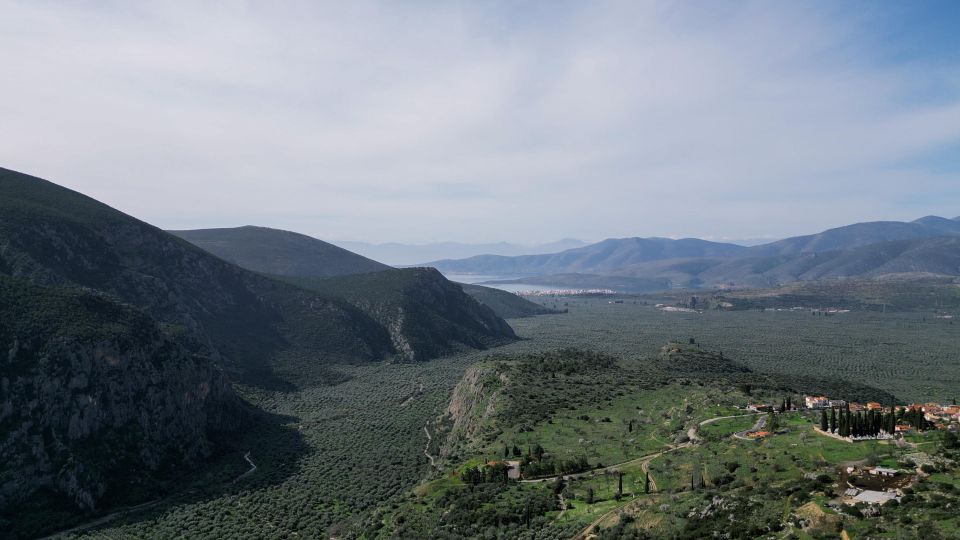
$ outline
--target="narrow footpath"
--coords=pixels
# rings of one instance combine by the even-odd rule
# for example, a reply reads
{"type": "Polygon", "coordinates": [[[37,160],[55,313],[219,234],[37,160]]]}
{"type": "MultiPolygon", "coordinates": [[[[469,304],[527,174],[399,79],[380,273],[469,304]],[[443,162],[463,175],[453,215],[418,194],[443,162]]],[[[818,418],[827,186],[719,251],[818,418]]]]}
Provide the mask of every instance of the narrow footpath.
{"type": "Polygon", "coordinates": [[[429,448],[432,441],[432,438],[427,426],[426,424],[423,428],[427,438],[427,442],[423,451],[424,454],[429,460],[431,467],[436,467],[435,460],[433,456],[429,452],[429,448]]]}
{"type": "Polygon", "coordinates": [[[233,482],[236,483],[245,478],[257,470],[257,466],[253,461],[251,457],[251,452],[249,451],[244,455],[244,459],[249,463],[250,469],[238,476],[233,482]]]}

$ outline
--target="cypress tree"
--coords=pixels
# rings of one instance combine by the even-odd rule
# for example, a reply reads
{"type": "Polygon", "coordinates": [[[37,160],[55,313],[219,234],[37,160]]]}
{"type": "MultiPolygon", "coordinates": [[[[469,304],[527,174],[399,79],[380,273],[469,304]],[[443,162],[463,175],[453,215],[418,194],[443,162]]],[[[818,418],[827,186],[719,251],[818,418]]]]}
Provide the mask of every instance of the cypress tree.
{"type": "Polygon", "coordinates": [[[837,421],[836,408],[831,408],[829,427],[831,433],[837,433],[837,421]]]}
{"type": "Polygon", "coordinates": [[[821,412],[820,429],[825,432],[828,430],[828,418],[825,410],[822,410],[821,412]]]}
{"type": "Polygon", "coordinates": [[[644,489],[646,494],[650,494],[650,476],[649,472],[646,472],[644,489]]]}

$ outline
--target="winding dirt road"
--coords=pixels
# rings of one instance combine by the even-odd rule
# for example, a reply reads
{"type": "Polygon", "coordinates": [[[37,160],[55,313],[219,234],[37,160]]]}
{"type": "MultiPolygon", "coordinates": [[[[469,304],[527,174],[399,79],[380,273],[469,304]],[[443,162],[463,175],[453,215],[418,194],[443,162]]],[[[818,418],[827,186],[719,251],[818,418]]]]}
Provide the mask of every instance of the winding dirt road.
{"type": "Polygon", "coordinates": [[[423,428],[427,438],[427,442],[424,449],[423,453],[429,460],[431,467],[436,467],[435,460],[433,456],[429,452],[429,447],[432,441],[432,437],[426,424],[423,428]]]}
{"type": "Polygon", "coordinates": [[[249,463],[250,469],[238,476],[232,483],[236,483],[245,478],[257,470],[257,466],[256,465],[251,458],[251,452],[249,451],[244,455],[244,459],[249,463]]]}

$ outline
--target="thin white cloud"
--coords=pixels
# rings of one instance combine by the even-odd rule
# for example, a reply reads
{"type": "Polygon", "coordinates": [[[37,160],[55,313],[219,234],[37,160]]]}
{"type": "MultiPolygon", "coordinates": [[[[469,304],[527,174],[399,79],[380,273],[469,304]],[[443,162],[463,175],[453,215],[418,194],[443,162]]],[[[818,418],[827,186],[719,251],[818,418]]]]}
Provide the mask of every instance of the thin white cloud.
{"type": "Polygon", "coordinates": [[[886,62],[867,19],[826,5],[606,3],[491,4],[330,2],[269,4],[240,2],[189,7],[173,3],[100,4],[0,2],[0,119],[0,165],[39,175],[79,190],[161,226],[177,228],[254,223],[293,229],[330,238],[376,241],[491,240],[544,241],[565,236],[589,238],[630,235],[779,237],[863,219],[910,218],[926,200],[925,213],[960,214],[959,179],[919,160],[960,141],[960,69],[946,62],[886,62]]]}

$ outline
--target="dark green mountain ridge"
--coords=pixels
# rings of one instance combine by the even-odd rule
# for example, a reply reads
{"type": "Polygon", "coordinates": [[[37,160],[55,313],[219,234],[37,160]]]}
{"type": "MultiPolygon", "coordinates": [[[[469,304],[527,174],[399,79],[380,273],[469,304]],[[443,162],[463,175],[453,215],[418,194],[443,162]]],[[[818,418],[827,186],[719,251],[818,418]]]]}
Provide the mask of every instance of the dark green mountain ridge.
{"type": "Polygon", "coordinates": [[[230,228],[167,231],[219,257],[246,269],[261,273],[286,276],[325,277],[385,270],[391,267],[328,243],[302,234],[263,227],[245,226],[230,228]]]}
{"type": "Polygon", "coordinates": [[[384,358],[393,353],[387,332],[358,309],[341,300],[323,297],[239,268],[157,228],[119,212],[99,202],[46,181],[11,171],[1,170],[0,179],[0,267],[7,274],[42,285],[83,287],[98,290],[141,308],[159,320],[181,325],[210,346],[214,358],[238,377],[255,374],[257,379],[270,372],[272,362],[282,355],[311,355],[324,362],[384,358]]]}
{"type": "Polygon", "coordinates": [[[490,308],[478,302],[464,292],[458,285],[447,280],[433,268],[409,268],[325,278],[297,277],[284,276],[279,278],[309,290],[319,292],[327,296],[341,298],[358,307],[388,330],[394,348],[400,357],[408,361],[420,360],[452,353],[465,347],[484,349],[516,338],[509,325],[490,308]]]}
{"type": "Polygon", "coordinates": [[[216,439],[249,423],[249,410],[235,395],[223,374],[204,353],[204,347],[139,310],[92,291],[38,286],[0,274],[0,402],[0,514],[41,490],[65,497],[81,508],[93,508],[107,492],[132,486],[149,486],[153,478],[183,467],[196,465],[211,453],[216,439]]]}
{"type": "MultiPolygon", "coordinates": [[[[370,306],[376,301],[380,306],[375,315],[383,323],[383,298],[378,296],[382,284],[403,282],[415,276],[419,286],[426,286],[429,280],[434,287],[446,287],[441,282],[446,280],[441,275],[395,269],[320,240],[297,233],[263,227],[246,226],[235,228],[174,231],[170,232],[222,258],[249,270],[282,278],[322,278],[374,272],[379,273],[372,280],[366,280],[365,289],[359,290],[352,285],[359,279],[349,279],[324,283],[311,279],[306,281],[288,280],[299,285],[312,284],[309,288],[343,299],[342,291],[349,291],[348,302],[370,306]]],[[[463,290],[480,303],[488,306],[501,318],[519,317],[550,313],[547,309],[507,292],[476,286],[463,286],[463,290]]],[[[449,288],[445,288],[450,295],[455,293],[449,288]]]]}

